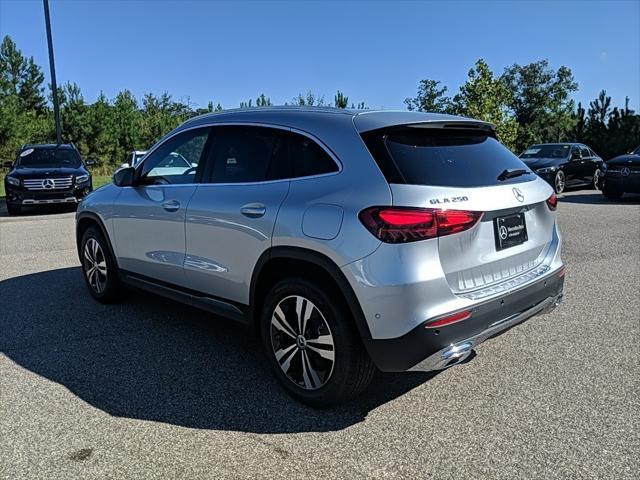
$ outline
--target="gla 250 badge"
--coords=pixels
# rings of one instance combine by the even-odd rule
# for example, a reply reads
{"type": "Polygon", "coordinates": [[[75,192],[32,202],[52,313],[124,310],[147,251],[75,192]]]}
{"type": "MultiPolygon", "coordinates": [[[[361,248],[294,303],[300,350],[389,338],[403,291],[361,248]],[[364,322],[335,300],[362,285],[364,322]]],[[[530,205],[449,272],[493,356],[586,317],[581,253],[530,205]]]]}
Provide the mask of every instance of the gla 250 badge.
{"type": "Polygon", "coordinates": [[[434,205],[438,204],[442,204],[455,203],[467,201],[469,200],[467,196],[460,196],[458,197],[447,197],[431,199],[430,204],[434,205]]]}

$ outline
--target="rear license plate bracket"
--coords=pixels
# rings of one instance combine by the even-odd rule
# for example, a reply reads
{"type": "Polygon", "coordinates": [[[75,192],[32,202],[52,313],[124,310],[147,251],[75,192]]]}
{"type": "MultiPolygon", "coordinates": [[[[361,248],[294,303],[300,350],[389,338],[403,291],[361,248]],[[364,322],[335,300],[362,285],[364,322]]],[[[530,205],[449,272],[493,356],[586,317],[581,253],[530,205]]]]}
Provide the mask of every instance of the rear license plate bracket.
{"type": "Polygon", "coordinates": [[[497,217],[494,220],[494,229],[496,250],[498,251],[519,245],[527,241],[528,237],[524,212],[515,214],[497,217]]]}

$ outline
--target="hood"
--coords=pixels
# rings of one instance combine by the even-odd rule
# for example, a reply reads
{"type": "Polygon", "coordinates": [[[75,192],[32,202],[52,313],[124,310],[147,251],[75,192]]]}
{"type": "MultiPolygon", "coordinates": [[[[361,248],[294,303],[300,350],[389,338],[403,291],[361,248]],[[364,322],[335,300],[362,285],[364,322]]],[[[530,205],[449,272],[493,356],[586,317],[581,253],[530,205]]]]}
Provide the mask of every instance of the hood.
{"type": "Polygon", "coordinates": [[[530,169],[534,170],[547,167],[558,166],[564,163],[568,159],[556,158],[529,158],[527,159],[521,159],[530,169]]]}
{"type": "Polygon", "coordinates": [[[69,167],[61,167],[57,168],[51,167],[36,168],[30,167],[24,167],[16,166],[11,172],[11,176],[22,179],[35,178],[45,178],[49,177],[53,178],[58,177],[67,177],[73,175],[81,175],[89,173],[83,166],[77,168],[69,167]]]}
{"type": "Polygon", "coordinates": [[[636,166],[640,165],[640,155],[630,154],[625,154],[611,159],[606,162],[608,167],[616,165],[617,166],[627,166],[636,165],[636,166]]]}

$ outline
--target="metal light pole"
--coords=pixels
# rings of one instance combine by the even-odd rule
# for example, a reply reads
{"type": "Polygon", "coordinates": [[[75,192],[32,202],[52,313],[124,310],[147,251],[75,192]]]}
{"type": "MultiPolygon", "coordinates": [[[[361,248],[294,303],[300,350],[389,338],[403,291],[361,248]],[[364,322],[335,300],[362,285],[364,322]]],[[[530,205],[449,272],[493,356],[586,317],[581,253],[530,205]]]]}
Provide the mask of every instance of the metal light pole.
{"type": "Polygon", "coordinates": [[[59,145],[62,143],[61,136],[61,128],[59,108],[57,87],[56,80],[54,58],[52,38],[50,21],[49,6],[48,0],[43,0],[48,47],[49,60],[51,77],[52,96],[53,100],[57,144],[59,145]]]}

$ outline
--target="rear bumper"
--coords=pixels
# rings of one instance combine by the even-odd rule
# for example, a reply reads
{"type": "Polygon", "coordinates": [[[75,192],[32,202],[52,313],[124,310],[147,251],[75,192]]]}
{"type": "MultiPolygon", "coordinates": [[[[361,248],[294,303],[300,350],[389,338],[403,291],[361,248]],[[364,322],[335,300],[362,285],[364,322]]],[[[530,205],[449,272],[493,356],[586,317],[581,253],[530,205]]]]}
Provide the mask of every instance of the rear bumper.
{"type": "Polygon", "coordinates": [[[546,312],[553,308],[561,301],[563,293],[564,277],[558,275],[559,269],[552,273],[518,290],[477,305],[472,308],[472,315],[469,319],[437,329],[425,328],[426,321],[401,337],[389,339],[363,339],[367,351],[378,368],[383,371],[427,371],[443,369],[458,363],[466,358],[476,346],[488,339],[538,314],[546,312]]]}

